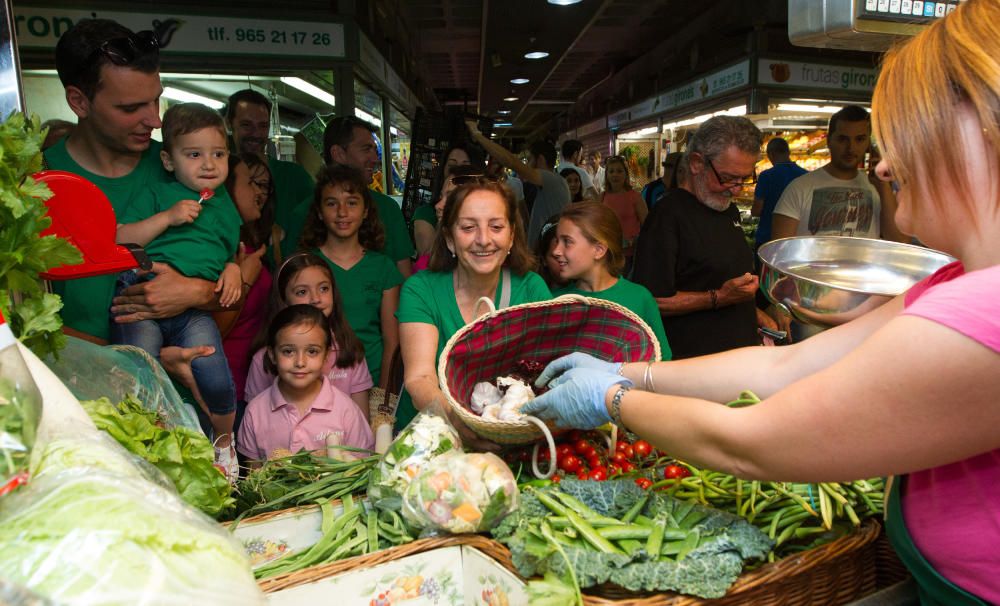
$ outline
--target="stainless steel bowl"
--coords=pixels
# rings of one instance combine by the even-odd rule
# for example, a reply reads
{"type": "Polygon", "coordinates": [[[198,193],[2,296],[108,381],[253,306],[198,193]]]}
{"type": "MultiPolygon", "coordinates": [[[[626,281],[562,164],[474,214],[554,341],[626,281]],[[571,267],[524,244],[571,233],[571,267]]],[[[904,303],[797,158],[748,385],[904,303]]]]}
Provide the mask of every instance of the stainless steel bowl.
{"type": "Polygon", "coordinates": [[[955,259],[947,254],[918,246],[872,239],[834,236],[805,236],[775,240],[760,247],[758,254],[762,262],[761,288],[769,300],[803,323],[825,327],[843,324],[877,307],[905,291],[914,284],[955,259]]]}

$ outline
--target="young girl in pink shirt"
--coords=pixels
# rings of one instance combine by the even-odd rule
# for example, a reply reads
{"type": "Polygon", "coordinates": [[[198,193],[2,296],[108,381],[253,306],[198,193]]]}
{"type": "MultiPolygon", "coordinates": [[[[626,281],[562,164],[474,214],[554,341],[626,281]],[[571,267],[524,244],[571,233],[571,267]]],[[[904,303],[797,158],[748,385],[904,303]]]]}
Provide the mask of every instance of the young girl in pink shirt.
{"type": "Polygon", "coordinates": [[[287,307],[276,315],[268,329],[266,365],[268,371],[277,376],[272,385],[254,398],[248,405],[237,436],[237,448],[240,453],[255,461],[265,460],[276,450],[286,450],[291,452],[319,450],[325,455],[328,445],[340,445],[371,450],[374,446],[374,439],[366,417],[345,393],[334,387],[323,371],[330,353],[331,335],[328,318],[313,305],[300,304],[287,307]]]}
{"type": "MultiPolygon", "coordinates": [[[[369,391],[373,384],[366,361],[363,347],[345,318],[339,292],[328,264],[320,258],[310,253],[299,253],[286,259],[275,274],[271,304],[272,314],[288,305],[308,304],[317,308],[327,317],[331,330],[330,351],[324,367],[324,374],[332,384],[350,397],[367,418],[368,413],[369,391]]],[[[264,348],[267,329],[266,323],[252,349],[255,353],[251,361],[245,389],[245,397],[248,402],[271,386],[275,376],[266,370],[264,348]]]]}

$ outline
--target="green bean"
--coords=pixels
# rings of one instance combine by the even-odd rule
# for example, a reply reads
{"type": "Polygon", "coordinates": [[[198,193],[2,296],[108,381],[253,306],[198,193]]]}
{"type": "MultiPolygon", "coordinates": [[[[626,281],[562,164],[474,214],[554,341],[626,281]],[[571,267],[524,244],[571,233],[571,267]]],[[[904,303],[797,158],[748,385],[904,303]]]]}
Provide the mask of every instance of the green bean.
{"type": "Polygon", "coordinates": [[[376,510],[373,509],[367,513],[367,522],[366,526],[368,543],[368,552],[371,553],[379,550],[378,527],[378,514],[376,510]]]}
{"type": "Polygon", "coordinates": [[[626,513],[622,517],[622,522],[627,524],[633,521],[634,518],[639,515],[647,503],[650,495],[646,493],[632,505],[626,513]]]}
{"type": "Polygon", "coordinates": [[[655,524],[647,539],[646,548],[647,553],[654,554],[658,554],[662,546],[665,534],[666,523],[666,519],[659,515],[656,519],[655,524]]]}
{"type": "Polygon", "coordinates": [[[574,511],[567,509],[566,516],[569,520],[571,524],[580,534],[583,539],[600,551],[607,553],[614,553],[621,554],[623,552],[606,539],[596,532],[594,528],[574,511]]]}

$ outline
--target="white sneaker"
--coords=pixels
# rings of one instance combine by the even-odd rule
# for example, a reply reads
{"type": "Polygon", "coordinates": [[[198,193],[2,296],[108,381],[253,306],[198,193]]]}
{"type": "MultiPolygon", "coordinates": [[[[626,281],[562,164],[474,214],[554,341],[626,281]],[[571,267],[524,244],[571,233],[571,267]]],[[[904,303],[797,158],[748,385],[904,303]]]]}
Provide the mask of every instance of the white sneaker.
{"type": "MultiPolygon", "coordinates": [[[[235,485],[239,478],[239,464],[234,445],[232,441],[228,447],[214,447],[214,455],[215,465],[224,475],[230,484],[235,485]]],[[[216,443],[219,441],[217,437],[216,443]]]]}

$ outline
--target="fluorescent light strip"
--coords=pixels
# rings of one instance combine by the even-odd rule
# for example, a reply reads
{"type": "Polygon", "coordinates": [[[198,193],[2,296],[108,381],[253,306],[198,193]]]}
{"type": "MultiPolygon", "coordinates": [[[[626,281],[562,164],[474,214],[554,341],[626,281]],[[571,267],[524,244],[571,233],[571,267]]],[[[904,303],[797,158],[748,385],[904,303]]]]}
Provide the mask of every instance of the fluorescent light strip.
{"type": "Polygon", "coordinates": [[[173,100],[183,102],[189,102],[200,103],[216,110],[220,110],[224,107],[224,103],[218,101],[210,98],[172,87],[168,86],[163,89],[162,97],[173,100]]]}
{"type": "Polygon", "coordinates": [[[533,51],[525,54],[524,57],[528,59],[535,60],[543,59],[548,57],[550,53],[543,51],[533,51]]]}
{"type": "Polygon", "coordinates": [[[746,106],[743,105],[716,112],[703,114],[690,119],[664,124],[662,128],[663,132],[685,126],[689,126],[702,123],[715,116],[721,115],[740,116],[746,115],[746,106]]]}
{"type": "Polygon", "coordinates": [[[776,109],[780,111],[811,112],[832,114],[840,111],[843,107],[830,105],[824,106],[805,104],[779,104],[776,109]]]}
{"type": "Polygon", "coordinates": [[[332,107],[336,107],[336,101],[335,96],[298,77],[292,77],[282,76],[280,81],[307,94],[308,94],[332,107]]]}
{"type": "Polygon", "coordinates": [[[355,108],[354,112],[355,116],[376,126],[376,127],[381,128],[382,124],[381,120],[359,108],[355,108]]]}

